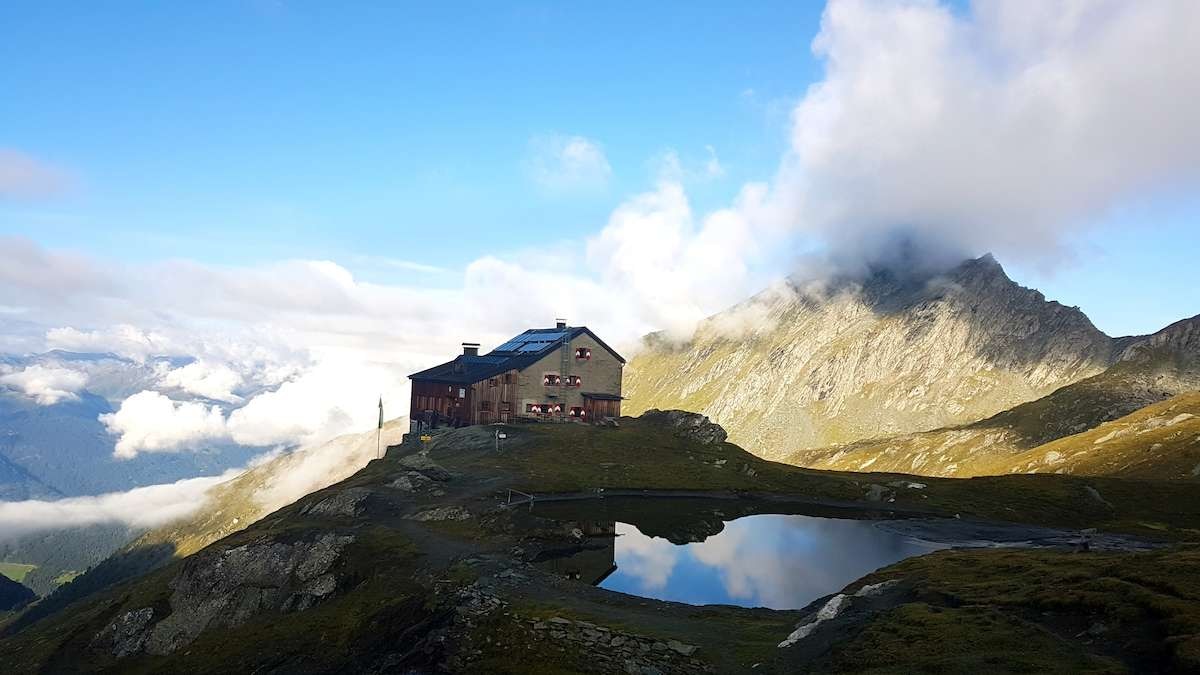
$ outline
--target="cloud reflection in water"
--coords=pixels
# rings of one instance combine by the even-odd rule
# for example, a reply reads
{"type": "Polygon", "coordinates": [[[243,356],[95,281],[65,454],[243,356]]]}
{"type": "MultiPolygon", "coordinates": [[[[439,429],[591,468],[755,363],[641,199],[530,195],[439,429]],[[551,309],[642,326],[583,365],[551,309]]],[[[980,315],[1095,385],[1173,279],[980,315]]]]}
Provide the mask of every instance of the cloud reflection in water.
{"type": "Polygon", "coordinates": [[[617,523],[616,557],[617,571],[603,582],[603,588],[638,595],[693,604],[727,604],[785,609],[803,607],[816,598],[832,593],[870,572],[903,559],[937,549],[938,545],[922,542],[876,528],[872,522],[789,515],[753,515],[726,523],[724,531],[701,542],[677,546],[664,539],[645,536],[633,525],[617,523]]]}

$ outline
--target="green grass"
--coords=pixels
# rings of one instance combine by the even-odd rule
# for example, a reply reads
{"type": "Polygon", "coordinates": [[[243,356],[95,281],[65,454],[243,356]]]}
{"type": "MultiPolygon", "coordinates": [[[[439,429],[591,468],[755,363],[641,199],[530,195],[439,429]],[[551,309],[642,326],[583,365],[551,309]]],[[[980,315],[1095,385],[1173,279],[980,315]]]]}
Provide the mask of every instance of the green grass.
{"type": "Polygon", "coordinates": [[[1200,550],[1192,546],[1147,553],[1075,553],[1041,550],[982,550],[944,551],[903,561],[855,583],[873,583],[886,579],[901,579],[912,586],[910,601],[874,618],[854,640],[839,646],[830,657],[830,670],[888,667],[879,672],[943,671],[1110,672],[1123,670],[1123,664],[1143,672],[1196,672],[1200,667],[1200,550]]]}
{"type": "Polygon", "coordinates": [[[924,490],[896,489],[894,504],[878,503],[873,506],[917,509],[932,514],[981,518],[1071,528],[1093,527],[1169,540],[1200,540],[1200,491],[1185,482],[1049,475],[1009,475],[967,479],[919,478],[905,475],[818,471],[763,460],[729,443],[705,445],[674,435],[671,430],[634,419],[622,419],[620,428],[594,428],[577,425],[535,425],[508,427],[510,445],[497,455],[488,443],[472,441],[475,430],[465,429],[440,437],[431,444],[430,455],[453,471],[482,473],[497,478],[496,488],[513,487],[533,494],[591,492],[598,489],[703,490],[793,496],[798,499],[862,503],[869,485],[912,479],[928,485],[924,490]],[[1096,490],[1108,504],[1096,500],[1088,488],[1096,490]]]}
{"type": "MultiPolygon", "coordinates": [[[[373,463],[349,480],[301,500],[195,554],[206,557],[226,548],[266,541],[287,543],[335,529],[357,536],[338,563],[339,593],[314,609],[293,613],[260,612],[235,629],[209,628],[191,645],[166,658],[139,656],[117,662],[89,645],[93,635],[123,612],[148,606],[166,612],[172,591],[170,583],[184,565],[199,564],[195,557],[176,561],[141,578],[96,593],[0,642],[0,658],[17,672],[115,668],[130,672],[351,671],[375,666],[380,655],[413,651],[408,666],[430,669],[419,661],[424,637],[435,634],[453,600],[435,590],[470,582],[489,568],[454,563],[466,556],[503,557],[517,541],[503,527],[508,512],[486,513],[508,486],[538,494],[593,491],[598,488],[741,492],[750,506],[774,499],[851,502],[873,508],[906,507],[934,514],[1144,533],[1175,540],[1200,539],[1200,492],[1184,482],[1040,475],[961,479],[921,479],[926,489],[897,488],[895,504],[863,501],[868,487],[898,480],[896,475],[819,472],[761,460],[730,444],[703,445],[648,422],[622,419],[620,429],[547,424],[509,427],[509,442],[501,453],[493,452],[490,428],[462,429],[437,437],[428,452],[457,478],[444,484],[446,502],[464,505],[481,518],[420,524],[404,518],[418,498],[384,487],[400,468],[401,452],[373,463]],[[301,514],[303,507],[349,486],[375,489],[365,513],[350,519],[301,514]],[[1107,504],[1095,499],[1087,488],[1100,492],[1107,504]]],[[[900,578],[912,586],[913,596],[873,617],[828,655],[827,670],[871,667],[890,672],[1020,669],[1065,672],[1101,672],[1127,661],[1185,669],[1196,661],[1200,628],[1200,548],[1183,548],[1146,554],[1068,554],[1040,551],[949,551],[904,561],[863,581],[900,578]],[[1126,636],[1116,655],[1072,637],[1098,619],[1126,636]]],[[[663,609],[651,601],[624,602],[599,593],[581,600],[572,589],[515,589],[511,609],[525,616],[557,615],[588,620],[626,632],[699,644],[705,659],[727,671],[779,652],[775,646],[799,621],[798,613],[732,608],[663,609]]],[[[482,666],[495,672],[554,672],[578,667],[578,656],[549,643],[520,643],[522,630],[500,611],[470,634],[484,640],[482,666]]]]}
{"type": "Polygon", "coordinates": [[[82,574],[81,572],[70,570],[64,572],[54,579],[53,582],[56,585],[62,585],[70,582],[82,574]]]}
{"type": "Polygon", "coordinates": [[[0,574],[19,583],[24,581],[25,577],[31,572],[37,568],[37,565],[29,564],[2,562],[0,565],[0,574]]]}

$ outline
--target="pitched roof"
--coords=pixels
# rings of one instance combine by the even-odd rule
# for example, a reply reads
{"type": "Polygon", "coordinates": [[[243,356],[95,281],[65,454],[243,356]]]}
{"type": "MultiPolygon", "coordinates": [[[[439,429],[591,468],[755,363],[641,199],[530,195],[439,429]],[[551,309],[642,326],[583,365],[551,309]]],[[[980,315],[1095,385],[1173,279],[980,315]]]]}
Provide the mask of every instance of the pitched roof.
{"type": "Polygon", "coordinates": [[[626,360],[616,352],[586,327],[567,327],[563,328],[531,329],[527,330],[502,344],[490,353],[476,356],[460,355],[453,360],[410,375],[408,379],[454,384],[470,384],[489,378],[510,370],[521,370],[531,365],[561,346],[563,338],[571,340],[585,333],[617,358],[623,364],[626,360]]]}

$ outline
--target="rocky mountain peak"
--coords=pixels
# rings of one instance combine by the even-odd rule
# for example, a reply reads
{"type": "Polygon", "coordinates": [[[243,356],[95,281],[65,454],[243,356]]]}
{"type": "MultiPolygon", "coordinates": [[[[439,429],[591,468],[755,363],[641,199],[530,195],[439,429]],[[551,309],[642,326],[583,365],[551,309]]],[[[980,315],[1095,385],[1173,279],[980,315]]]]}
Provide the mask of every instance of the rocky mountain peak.
{"type": "Polygon", "coordinates": [[[1011,280],[993,256],[982,256],[937,274],[909,274],[895,265],[872,270],[864,277],[789,284],[784,290],[774,288],[705,322],[687,343],[670,345],[651,340],[626,370],[627,409],[635,414],[651,408],[679,408],[703,413],[728,430],[731,440],[770,458],[787,451],[972,422],[1102,371],[1110,365],[1116,346],[1076,308],[1063,306],[1011,280]]]}

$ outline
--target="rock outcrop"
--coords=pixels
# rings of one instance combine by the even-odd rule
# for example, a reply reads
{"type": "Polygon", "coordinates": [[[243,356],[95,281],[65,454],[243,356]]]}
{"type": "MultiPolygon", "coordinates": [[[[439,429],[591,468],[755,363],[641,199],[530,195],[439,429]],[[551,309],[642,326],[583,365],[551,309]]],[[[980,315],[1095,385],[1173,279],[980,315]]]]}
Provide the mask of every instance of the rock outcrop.
{"type": "Polygon", "coordinates": [[[671,427],[677,435],[707,444],[721,443],[727,439],[728,435],[724,428],[710,421],[708,417],[700,414],[679,410],[665,410],[652,409],[642,413],[641,418],[646,421],[671,427]]]}
{"type": "Polygon", "coordinates": [[[307,540],[291,542],[268,540],[210,552],[206,551],[189,558],[170,585],[169,612],[159,617],[153,607],[139,608],[122,613],[95,636],[92,644],[108,648],[114,656],[125,657],[142,651],[156,655],[169,654],[190,643],[208,627],[233,628],[264,612],[288,612],[305,610],[330,597],[338,588],[333,568],[347,546],[355,540],[354,536],[326,532],[307,540]]]}

